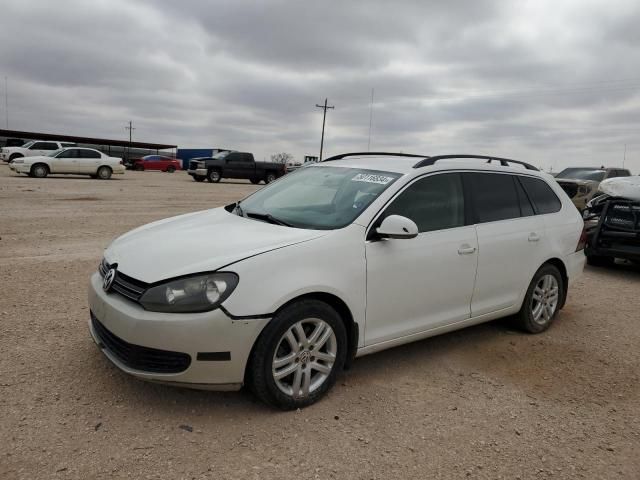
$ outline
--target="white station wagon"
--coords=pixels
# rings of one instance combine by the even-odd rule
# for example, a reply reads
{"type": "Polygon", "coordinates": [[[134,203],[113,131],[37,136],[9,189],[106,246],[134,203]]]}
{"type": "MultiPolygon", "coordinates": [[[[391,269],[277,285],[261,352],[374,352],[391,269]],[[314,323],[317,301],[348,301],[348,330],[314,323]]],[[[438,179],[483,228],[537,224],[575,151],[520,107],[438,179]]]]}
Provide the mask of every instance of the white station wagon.
{"type": "Polygon", "coordinates": [[[120,158],[110,157],[97,150],[89,148],[72,147],[55,151],[45,156],[34,156],[14,159],[10,164],[10,168],[17,173],[21,173],[38,178],[43,178],[50,174],[70,174],[89,175],[94,178],[106,180],[110,178],[112,174],[124,174],[125,168],[120,158]]]}
{"type": "Polygon", "coordinates": [[[106,249],[99,271],[90,278],[90,334],[107,357],[122,370],[141,379],[196,388],[231,390],[246,384],[264,402],[286,409],[302,407],[317,401],[335,383],[336,375],[356,357],[509,315],[528,333],[546,331],[566,301],[568,285],[584,270],[584,220],[552,177],[525,163],[491,157],[452,155],[431,157],[405,154],[341,154],[287,175],[235,204],[154,222],[121,236],[106,249]]]}

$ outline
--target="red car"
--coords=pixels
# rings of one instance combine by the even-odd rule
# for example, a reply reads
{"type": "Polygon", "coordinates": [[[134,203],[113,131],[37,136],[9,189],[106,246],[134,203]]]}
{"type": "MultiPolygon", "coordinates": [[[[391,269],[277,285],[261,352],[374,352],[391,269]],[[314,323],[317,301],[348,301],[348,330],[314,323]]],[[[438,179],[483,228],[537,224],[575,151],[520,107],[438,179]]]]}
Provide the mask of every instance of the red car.
{"type": "Polygon", "coordinates": [[[139,171],[148,170],[158,170],[172,173],[177,170],[181,170],[181,162],[175,158],[158,155],[148,155],[134,161],[133,169],[139,171]]]}

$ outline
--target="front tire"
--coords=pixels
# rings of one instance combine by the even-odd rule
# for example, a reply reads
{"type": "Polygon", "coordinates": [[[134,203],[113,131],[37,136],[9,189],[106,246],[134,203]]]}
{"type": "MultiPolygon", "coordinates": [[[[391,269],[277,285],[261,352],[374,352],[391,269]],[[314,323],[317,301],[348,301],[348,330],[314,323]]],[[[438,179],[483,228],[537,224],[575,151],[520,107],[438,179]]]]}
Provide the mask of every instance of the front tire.
{"type": "Polygon", "coordinates": [[[9,158],[9,159],[8,163],[10,163],[14,161],[14,160],[18,158],[22,158],[24,156],[21,154],[12,154],[9,158]]]}
{"type": "Polygon", "coordinates": [[[107,180],[111,178],[112,172],[111,168],[110,168],[106,166],[101,166],[97,171],[97,177],[102,180],[107,180]]]}
{"type": "Polygon", "coordinates": [[[313,404],[323,396],[334,384],[338,373],[343,369],[347,351],[347,337],[344,323],[336,311],[326,303],[315,300],[304,300],[295,303],[280,311],[263,330],[254,348],[248,367],[248,382],[252,390],[263,402],[285,410],[300,408],[313,404]]]}
{"type": "Polygon", "coordinates": [[[167,166],[166,172],[170,173],[174,173],[176,170],[177,169],[173,166],[169,166],[168,168],[167,166]]]}
{"type": "Polygon", "coordinates": [[[208,181],[212,183],[216,183],[220,182],[221,179],[221,175],[219,171],[214,169],[209,171],[207,177],[208,181]]]}
{"type": "Polygon", "coordinates": [[[44,164],[35,164],[31,169],[30,173],[32,177],[39,178],[46,178],[49,173],[49,168],[44,164]]]}
{"type": "Polygon", "coordinates": [[[563,278],[559,270],[554,266],[550,264],[545,264],[535,274],[526,293],[524,301],[520,311],[516,316],[516,320],[520,328],[529,333],[541,333],[549,328],[556,316],[565,293],[565,287],[563,278]]]}

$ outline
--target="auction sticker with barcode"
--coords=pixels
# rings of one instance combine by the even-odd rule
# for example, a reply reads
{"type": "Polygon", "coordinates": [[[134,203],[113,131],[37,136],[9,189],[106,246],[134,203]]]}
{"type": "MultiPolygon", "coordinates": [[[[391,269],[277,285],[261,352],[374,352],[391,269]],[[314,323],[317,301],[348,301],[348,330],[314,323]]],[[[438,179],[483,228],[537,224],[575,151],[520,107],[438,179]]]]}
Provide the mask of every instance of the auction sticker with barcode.
{"type": "Polygon", "coordinates": [[[368,174],[360,173],[353,177],[350,181],[364,182],[369,183],[373,183],[385,185],[392,181],[394,177],[383,176],[385,175],[368,174]]]}

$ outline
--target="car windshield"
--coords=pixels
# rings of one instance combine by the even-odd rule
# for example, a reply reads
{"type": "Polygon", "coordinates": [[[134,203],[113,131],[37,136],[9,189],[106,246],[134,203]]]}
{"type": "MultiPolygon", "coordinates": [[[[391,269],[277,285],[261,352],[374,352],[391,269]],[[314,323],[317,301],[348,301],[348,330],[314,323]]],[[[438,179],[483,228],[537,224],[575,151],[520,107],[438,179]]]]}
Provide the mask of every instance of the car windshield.
{"type": "Polygon", "coordinates": [[[20,148],[27,148],[31,146],[36,142],[34,141],[30,141],[22,145],[21,146],[20,148]]]}
{"type": "Polygon", "coordinates": [[[364,169],[323,166],[316,166],[309,168],[299,169],[262,189],[240,202],[240,208],[235,211],[247,217],[299,228],[328,230],[345,227],[351,223],[385,190],[402,175],[397,173],[364,169]]]}
{"type": "Polygon", "coordinates": [[[556,178],[572,179],[583,180],[602,181],[604,179],[606,172],[600,169],[584,168],[567,168],[562,171],[556,175],[556,178]]]}
{"type": "Polygon", "coordinates": [[[54,157],[56,156],[64,150],[65,149],[57,149],[59,150],[55,150],[47,154],[46,156],[50,157],[54,157]]]}

